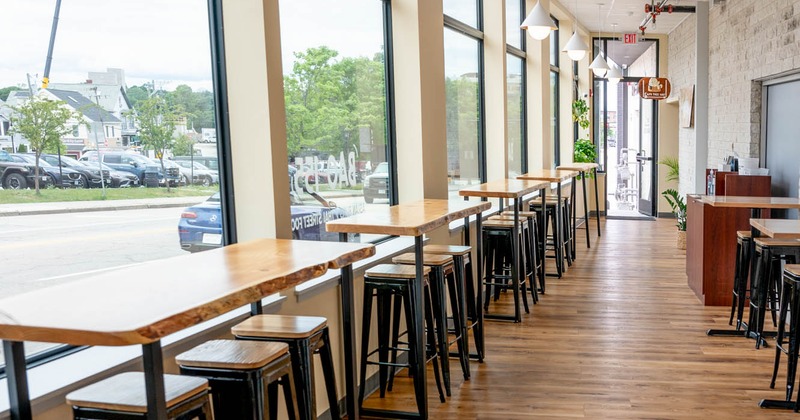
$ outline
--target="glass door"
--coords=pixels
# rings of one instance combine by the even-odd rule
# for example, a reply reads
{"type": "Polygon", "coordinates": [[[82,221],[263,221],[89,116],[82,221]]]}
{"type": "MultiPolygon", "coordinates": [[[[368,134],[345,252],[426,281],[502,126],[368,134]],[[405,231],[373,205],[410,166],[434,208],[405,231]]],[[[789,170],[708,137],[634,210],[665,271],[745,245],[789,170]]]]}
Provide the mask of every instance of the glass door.
{"type": "Polygon", "coordinates": [[[655,184],[653,181],[655,178],[655,162],[654,157],[656,153],[655,146],[656,139],[654,125],[656,106],[654,100],[647,100],[639,98],[639,105],[640,111],[639,126],[640,132],[638,148],[636,158],[638,173],[638,210],[640,214],[647,216],[655,216],[654,208],[655,184]]]}

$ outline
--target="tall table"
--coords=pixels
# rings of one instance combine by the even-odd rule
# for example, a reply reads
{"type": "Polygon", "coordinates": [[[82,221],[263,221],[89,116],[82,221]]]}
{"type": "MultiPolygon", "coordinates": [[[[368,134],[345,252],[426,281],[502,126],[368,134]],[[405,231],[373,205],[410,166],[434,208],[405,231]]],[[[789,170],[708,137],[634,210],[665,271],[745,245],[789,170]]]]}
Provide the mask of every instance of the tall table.
{"type": "MultiPolygon", "coordinates": [[[[512,204],[514,215],[514,232],[519,231],[519,213],[521,205],[521,198],[538,190],[542,198],[544,206],[546,198],[545,189],[549,186],[549,182],[512,179],[502,179],[459,190],[459,194],[467,200],[471,197],[490,198],[500,198],[500,210],[504,209],[503,200],[508,199],[512,204]]],[[[519,252],[518,235],[512,234],[512,259],[514,263],[512,267],[512,281],[515,287],[519,287],[520,279],[520,273],[524,271],[521,267],[519,252]]],[[[521,314],[519,296],[515,293],[515,312],[513,316],[494,314],[483,315],[487,318],[506,319],[521,323],[521,314]]],[[[478,307],[483,308],[482,297],[482,286],[483,278],[478,276],[478,307]]],[[[542,229],[541,240],[546,244],[546,231],[542,229]]],[[[544,276],[544,257],[540,274],[544,276]]],[[[479,267],[483,264],[479,259],[477,263],[479,267]]],[[[477,234],[482,235],[479,229],[477,234]]],[[[533,281],[531,286],[536,287],[533,281]]]]}
{"type": "MultiPolygon", "coordinates": [[[[589,233],[589,214],[586,185],[586,179],[587,173],[591,171],[594,179],[597,226],[598,237],[601,236],[599,196],[597,173],[598,163],[571,163],[558,166],[556,170],[572,170],[579,171],[581,176],[583,191],[584,213],[585,227],[587,235],[586,240],[587,248],[591,248],[589,233]]],[[[576,233],[576,211],[577,205],[574,200],[574,193],[573,196],[573,238],[576,233]]]]}
{"type": "MultiPolygon", "coordinates": [[[[374,246],[370,245],[267,239],[261,239],[199,253],[150,262],[127,268],[107,272],[73,282],[0,300],[3,316],[0,320],[0,336],[4,347],[12,420],[32,420],[23,341],[38,341],[77,345],[115,346],[142,345],[148,413],[147,419],[167,420],[161,340],[166,336],[246,305],[259,302],[262,298],[321,275],[331,268],[341,268],[343,283],[352,278],[352,263],[375,254],[374,246]]],[[[346,362],[348,412],[351,419],[356,418],[354,385],[355,366],[346,362]]],[[[344,355],[355,353],[353,324],[344,329],[344,355]]],[[[342,292],[342,302],[345,307],[353,305],[353,294],[342,292]]]]}
{"type": "MultiPolygon", "coordinates": [[[[560,243],[559,238],[563,239],[563,232],[561,224],[561,211],[562,187],[561,183],[578,175],[578,171],[565,169],[561,170],[557,169],[541,169],[531,171],[525,174],[518,176],[517,179],[541,181],[545,181],[549,183],[557,183],[557,193],[556,214],[554,218],[556,223],[556,232],[554,232],[554,243],[556,247],[563,247],[563,243],[560,243]]],[[[544,217],[542,223],[544,227],[543,231],[546,233],[546,200],[543,193],[542,205],[542,209],[544,217]]],[[[573,202],[574,202],[575,190],[574,185],[571,192],[573,202]]],[[[558,261],[557,264],[565,269],[563,261],[558,261]]],[[[560,253],[557,249],[556,253],[557,257],[560,253]]],[[[562,270],[557,274],[560,278],[562,270]]],[[[541,245],[546,246],[546,241],[541,245]]]]}
{"type": "MultiPolygon", "coordinates": [[[[423,235],[460,218],[464,218],[465,244],[469,246],[469,216],[476,215],[476,226],[479,233],[481,225],[481,213],[490,208],[490,202],[475,203],[430,199],[418,201],[389,207],[372,209],[368,212],[331,221],[326,224],[327,232],[339,232],[341,242],[346,242],[349,233],[378,234],[404,236],[413,236],[415,240],[416,275],[418,284],[414,292],[414,305],[418,308],[424,308],[422,288],[423,270],[423,235]]],[[[364,409],[359,408],[361,413],[368,416],[386,416],[402,418],[428,418],[424,339],[418,339],[415,354],[415,363],[419,370],[414,374],[415,388],[423,398],[417,398],[418,413],[403,412],[390,410],[364,409]]],[[[418,310],[414,319],[414,325],[408,326],[410,334],[421,335],[424,330],[423,311],[418,310]]],[[[476,249],[478,261],[481,257],[481,235],[477,234],[476,249]]],[[[351,303],[343,308],[343,312],[348,313],[350,317],[354,316],[354,307],[351,303]]],[[[355,365],[355,350],[345,356],[355,365]]],[[[347,287],[352,295],[352,284],[345,285],[345,280],[343,275],[343,292],[347,287]]],[[[481,273],[480,264],[478,264],[478,274],[480,279],[481,273]]],[[[345,318],[345,322],[352,322],[352,319],[345,318]]],[[[352,389],[348,388],[348,395],[352,389]]]]}

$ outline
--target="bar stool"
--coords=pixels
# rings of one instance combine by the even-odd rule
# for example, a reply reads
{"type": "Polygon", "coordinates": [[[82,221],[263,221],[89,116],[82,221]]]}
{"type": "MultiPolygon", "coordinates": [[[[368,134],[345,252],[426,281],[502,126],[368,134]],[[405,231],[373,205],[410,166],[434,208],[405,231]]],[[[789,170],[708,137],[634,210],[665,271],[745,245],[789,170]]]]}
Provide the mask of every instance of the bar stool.
{"type": "MultiPolygon", "coordinates": [[[[147,418],[147,399],[145,393],[145,380],[143,372],[128,372],[118,374],[69,393],[66,397],[67,403],[72,406],[74,419],[120,420],[147,418]]],[[[197,417],[202,420],[210,420],[214,419],[209,392],[209,383],[206,379],[166,374],[164,380],[168,419],[188,419],[197,417]]]]}
{"type": "MultiPolygon", "coordinates": [[[[453,257],[456,277],[465,279],[465,299],[466,319],[465,332],[470,330],[472,331],[476,349],[476,357],[479,362],[483,361],[485,354],[483,330],[483,317],[479,315],[478,310],[480,303],[477,299],[471,260],[471,246],[436,245],[430,244],[424,247],[425,254],[436,254],[449,255],[453,257]]],[[[468,344],[469,339],[465,340],[468,344]]]]}
{"type": "MultiPolygon", "coordinates": [[[[545,276],[542,263],[543,254],[539,242],[539,235],[537,217],[537,213],[533,211],[518,211],[519,216],[525,220],[527,229],[524,232],[525,244],[527,248],[525,255],[527,266],[526,273],[531,280],[530,284],[534,295],[534,303],[538,303],[538,292],[545,293],[545,276]],[[537,274],[540,287],[536,288],[536,284],[537,274]]],[[[511,217],[507,220],[513,220],[513,211],[505,211],[500,213],[500,217],[511,217]]]]}
{"type": "Polygon", "coordinates": [[[751,283],[750,316],[745,336],[750,336],[753,331],[756,337],[756,348],[760,348],[763,338],[764,316],[768,305],[772,313],[773,323],[777,327],[775,313],[779,299],[777,292],[777,285],[780,280],[780,264],[783,259],[790,265],[800,261],[800,240],[788,239],[760,238],[754,238],[755,248],[755,261],[756,265],[755,278],[751,283]]]}
{"type": "Polygon", "coordinates": [[[211,384],[215,417],[222,419],[250,419],[257,420],[277,418],[277,390],[279,383],[283,388],[283,392],[289,418],[296,419],[297,405],[289,346],[283,343],[272,343],[230,340],[211,340],[175,357],[182,375],[205,378],[211,384]]]}
{"type": "Polygon", "coordinates": [[[556,214],[558,202],[556,197],[548,197],[546,203],[546,211],[542,212],[541,203],[535,200],[530,202],[530,209],[539,214],[539,229],[545,229],[545,223],[549,223],[551,227],[552,235],[548,235],[548,244],[542,244],[545,254],[548,249],[553,250],[556,263],[556,277],[561,278],[566,269],[564,262],[570,267],[572,262],[571,255],[570,241],[571,233],[571,222],[570,222],[567,197],[562,197],[561,207],[562,207],[560,214],[556,214]],[[560,217],[561,230],[557,229],[556,217],[560,217]]]}
{"type": "MultiPolygon", "coordinates": [[[[414,381],[415,398],[418,406],[425,403],[427,397],[424,393],[423,380],[425,365],[420,366],[415,362],[418,341],[425,335],[427,339],[425,359],[433,362],[434,375],[441,403],[446,401],[440,378],[433,309],[428,279],[431,269],[427,267],[423,267],[423,293],[423,308],[417,308],[413,301],[417,286],[416,266],[392,264],[380,264],[366,271],[364,278],[364,299],[362,331],[360,376],[362,383],[359,394],[359,407],[363,407],[367,365],[379,365],[379,396],[384,397],[391,367],[392,379],[396,368],[407,368],[414,381]],[[392,298],[395,303],[394,307],[403,306],[407,328],[408,348],[399,348],[399,334],[394,335],[395,339],[390,344],[390,322],[393,318],[392,313],[392,298]],[[372,315],[372,302],[377,296],[378,349],[369,352],[370,327],[372,315]],[[415,325],[416,310],[423,310],[427,330],[424,325],[415,325]],[[397,351],[409,352],[408,363],[397,363],[397,351]],[[377,352],[380,360],[374,363],[368,359],[377,352]],[[390,361],[389,356],[390,350],[392,355],[390,361]]],[[[394,327],[397,332],[399,319],[394,327]]]]}
{"type": "Polygon", "coordinates": [[[315,391],[315,380],[313,356],[318,353],[322,367],[331,418],[338,419],[340,414],[336,389],[336,382],[331,349],[327,319],[323,317],[276,315],[255,315],[231,328],[232,335],[241,340],[253,340],[282,343],[287,344],[291,359],[295,385],[297,390],[301,419],[317,419],[315,391]]]}
{"type": "MultiPolygon", "coordinates": [[[[436,324],[436,330],[445,389],[447,396],[451,396],[449,357],[449,348],[452,343],[448,340],[448,324],[446,295],[449,295],[450,310],[453,315],[453,332],[458,349],[458,355],[465,381],[469,379],[469,348],[465,326],[466,322],[464,315],[464,277],[457,278],[455,274],[454,260],[452,256],[439,254],[423,254],[423,265],[431,269],[429,278],[433,300],[434,317],[436,324]],[[444,290],[446,285],[449,294],[444,290]]],[[[406,253],[393,258],[394,264],[415,265],[416,261],[414,253],[406,253]]],[[[400,319],[399,315],[400,303],[395,301],[394,325],[399,326],[400,319]]],[[[394,328],[394,334],[398,335],[398,328],[394,328]]]]}
{"type": "MultiPolygon", "coordinates": [[[[511,280],[511,288],[513,293],[515,313],[513,319],[516,323],[521,321],[520,308],[520,296],[526,313],[530,312],[527,300],[527,278],[520,272],[515,280],[512,275],[512,264],[519,264],[513,257],[515,251],[513,247],[513,235],[517,235],[519,245],[524,243],[523,229],[525,229],[525,223],[519,224],[515,233],[515,222],[511,220],[494,220],[490,219],[482,223],[483,242],[486,249],[484,253],[485,278],[482,283],[485,287],[484,303],[484,310],[488,310],[490,299],[494,291],[506,290],[510,287],[507,281],[511,280]]],[[[518,247],[516,251],[524,261],[525,255],[518,247]]],[[[535,294],[535,286],[531,285],[531,294],[535,294]]],[[[524,263],[516,266],[525,267],[524,263]]]]}
{"type": "MultiPolygon", "coordinates": [[[[787,265],[783,273],[783,289],[781,294],[780,311],[776,341],[776,351],[773,372],[769,388],[774,389],[782,353],[786,353],[788,357],[787,364],[787,378],[786,401],[791,401],[797,371],[798,353],[800,334],[800,265],[787,265]],[[786,326],[787,310],[791,315],[788,347],[784,346],[783,340],[786,326]]],[[[798,411],[797,406],[794,411],[798,411]]]]}
{"type": "Polygon", "coordinates": [[[736,313],[736,330],[739,331],[741,327],[743,318],[743,312],[746,300],[747,286],[749,275],[749,270],[751,257],[750,252],[752,240],[751,231],[737,231],[737,243],[734,274],[734,284],[732,292],[732,297],[731,312],[729,321],[729,325],[733,325],[734,314],[736,313]]]}

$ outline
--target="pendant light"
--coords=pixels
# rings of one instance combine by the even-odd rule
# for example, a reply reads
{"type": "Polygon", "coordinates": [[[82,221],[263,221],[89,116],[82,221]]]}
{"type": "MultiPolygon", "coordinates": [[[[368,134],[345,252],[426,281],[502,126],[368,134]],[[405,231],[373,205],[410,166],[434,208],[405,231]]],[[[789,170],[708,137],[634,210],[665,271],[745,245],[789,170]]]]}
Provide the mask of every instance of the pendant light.
{"type": "Polygon", "coordinates": [[[551,31],[558,29],[550,16],[549,12],[545,9],[540,0],[534,7],[532,11],[521,24],[520,28],[527,31],[531,36],[533,38],[541,41],[548,37],[551,31]]]}
{"type": "MultiPolygon", "coordinates": [[[[607,80],[613,84],[615,84],[622,80],[623,76],[618,66],[610,62],[607,62],[610,68],[606,76],[607,80]]],[[[615,42],[616,40],[616,24],[612,24],[613,29],[612,32],[615,42]]]]}
{"type": "MultiPolygon", "coordinates": [[[[602,55],[602,39],[600,39],[600,45],[598,54],[593,61],[589,66],[592,71],[596,77],[601,78],[605,77],[608,72],[609,67],[602,55]]],[[[602,37],[602,17],[601,8],[604,4],[598,2],[598,16],[600,20],[601,26],[600,32],[602,37]]]]}
{"type": "Polygon", "coordinates": [[[578,8],[578,2],[576,0],[574,14],[574,31],[572,36],[562,51],[566,52],[569,58],[574,61],[579,61],[584,58],[589,50],[588,46],[579,35],[578,30],[578,20],[577,16],[578,8]]]}

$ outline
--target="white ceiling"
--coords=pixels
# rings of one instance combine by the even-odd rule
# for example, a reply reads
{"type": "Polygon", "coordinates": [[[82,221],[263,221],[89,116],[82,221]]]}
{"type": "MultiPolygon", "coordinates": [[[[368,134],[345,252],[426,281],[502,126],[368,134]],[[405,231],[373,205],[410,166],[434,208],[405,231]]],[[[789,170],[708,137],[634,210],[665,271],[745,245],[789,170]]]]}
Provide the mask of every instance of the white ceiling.
{"type": "MultiPolygon", "coordinates": [[[[610,36],[613,29],[611,24],[617,24],[616,33],[628,33],[639,32],[638,28],[647,16],[644,10],[645,4],[660,3],[660,1],[650,0],[576,0],[557,0],[570,14],[574,14],[577,2],[577,17],[580,24],[593,32],[601,32],[601,18],[602,20],[602,31],[610,36]],[[603,4],[598,10],[598,4],[603,4]]],[[[677,13],[669,14],[663,11],[657,18],[655,28],[651,21],[647,26],[646,33],[668,34],[689,15],[685,13],[677,13]]],[[[696,6],[696,0],[669,0],[666,5],[683,6],[696,6]]]]}

